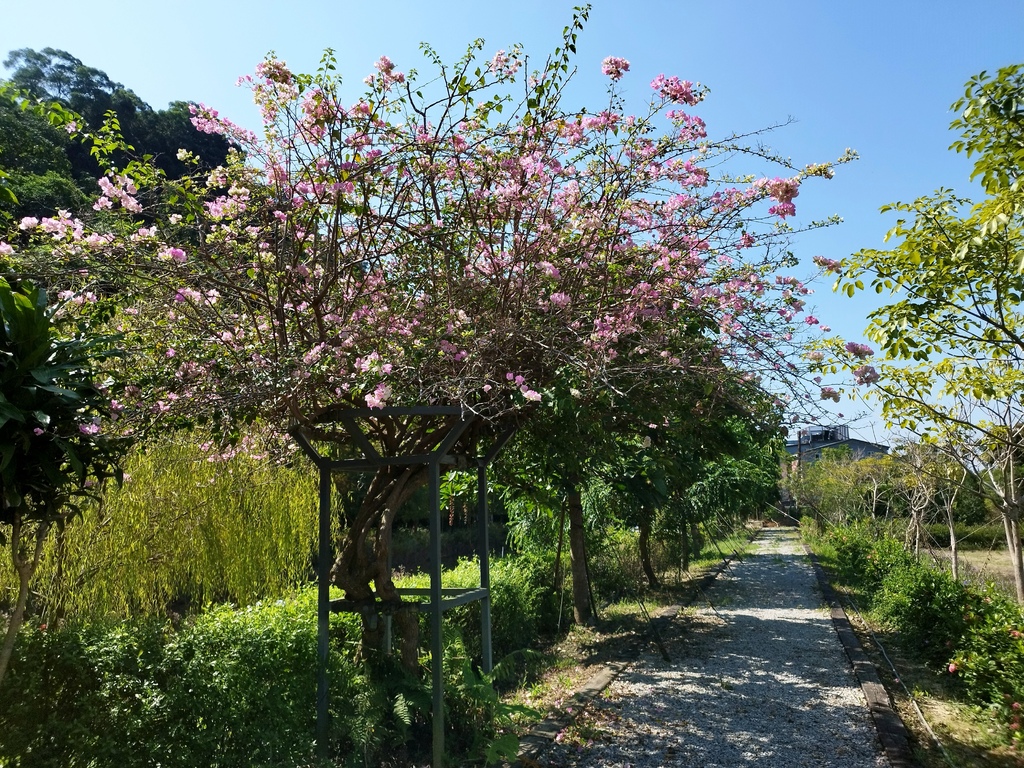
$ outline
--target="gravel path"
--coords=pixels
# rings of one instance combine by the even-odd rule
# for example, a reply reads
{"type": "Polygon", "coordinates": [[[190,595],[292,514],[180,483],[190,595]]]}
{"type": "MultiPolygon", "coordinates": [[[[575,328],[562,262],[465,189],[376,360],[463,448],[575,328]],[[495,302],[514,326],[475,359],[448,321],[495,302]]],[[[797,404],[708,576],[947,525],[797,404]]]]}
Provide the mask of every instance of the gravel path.
{"type": "Polygon", "coordinates": [[[702,768],[729,768],[752,765],[776,768],[883,768],[887,766],[862,693],[822,603],[814,573],[793,529],[764,529],[756,541],[754,552],[721,574],[706,596],[715,607],[700,599],[672,623],[665,641],[672,662],[665,662],[653,648],[623,672],[539,761],[544,766],[597,766],[643,768],[658,766],[692,766],[702,768]]]}

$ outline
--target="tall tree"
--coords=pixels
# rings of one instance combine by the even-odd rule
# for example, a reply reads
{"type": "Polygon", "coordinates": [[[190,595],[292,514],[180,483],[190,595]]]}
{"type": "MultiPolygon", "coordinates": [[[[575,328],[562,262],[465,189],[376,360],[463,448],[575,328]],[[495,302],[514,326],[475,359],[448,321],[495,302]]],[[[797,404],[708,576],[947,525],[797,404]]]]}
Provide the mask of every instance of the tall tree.
{"type": "MultiPolygon", "coordinates": [[[[769,378],[790,376],[790,366],[776,356],[791,337],[774,323],[796,324],[809,289],[777,272],[793,262],[785,247],[801,181],[831,175],[830,166],[787,167],[788,178],[714,179],[706,163],[766,154],[733,138],[710,142],[703,121],[691,112],[706,93],[689,82],[659,74],[651,83],[651,101],[637,114],[628,114],[616,84],[630,64],[612,56],[602,66],[611,83],[608,102],[593,110],[562,106],[584,10],[540,70],[527,74],[518,48],[479,62],[480,41],[452,66],[426,48],[433,79],[418,82],[381,57],[357,102],[344,106],[330,53],[315,75],[298,75],[272,57],[248,81],[264,119],[262,136],[233,125],[202,104],[193,108],[198,129],[226,137],[243,149],[218,171],[174,182],[139,162],[104,177],[96,218],[22,222],[13,260],[65,283],[78,295],[122,285],[126,312],[117,319],[155,349],[136,407],[224,425],[258,416],[351,453],[350,437],[333,424],[340,409],[427,404],[459,405],[493,426],[549,407],[547,391],[569,372],[589,390],[609,388],[629,373],[677,372],[687,360],[676,353],[687,317],[699,316],[704,327],[698,351],[710,346],[716,360],[769,378]],[[149,184],[163,185],[161,193],[141,195],[149,184]],[[80,269],[52,273],[72,260],[80,269]]],[[[400,505],[428,478],[423,467],[379,469],[342,540],[332,577],[352,599],[398,599],[387,562],[391,530],[400,505]]],[[[371,421],[367,438],[382,453],[424,454],[450,424],[381,414],[371,421]]],[[[480,435],[470,431],[460,450],[480,435]]]]}
{"type": "MultiPolygon", "coordinates": [[[[130,89],[110,79],[105,72],[87,65],[66,51],[50,48],[39,51],[27,48],[10,52],[3,64],[11,73],[7,81],[8,89],[37,101],[58,103],[80,116],[78,129],[94,132],[100,129],[110,112],[116,115],[125,143],[139,156],[152,155],[156,166],[174,179],[191,171],[189,165],[177,156],[184,149],[208,170],[225,163],[229,143],[222,136],[199,132],[191,123],[187,103],[175,101],[166,110],[155,110],[130,89]]],[[[98,190],[94,183],[101,170],[91,152],[91,145],[58,135],[45,137],[60,146],[70,167],[71,175],[82,189],[93,194],[98,190]]],[[[18,215],[50,215],[60,208],[72,210],[81,208],[80,204],[30,210],[18,209],[18,215]]],[[[55,159],[55,166],[30,171],[39,175],[50,171],[63,175],[63,163],[55,159]]],[[[3,143],[24,143],[26,138],[22,132],[7,133],[3,143]]],[[[25,171],[20,165],[7,166],[3,156],[0,166],[25,171]]]]}
{"type": "Polygon", "coordinates": [[[901,215],[887,236],[899,242],[889,250],[865,249],[839,264],[837,286],[850,295],[865,289],[865,280],[877,293],[889,293],[895,300],[870,314],[869,338],[878,344],[886,362],[877,367],[867,364],[870,351],[851,343],[838,355],[859,383],[870,384],[888,422],[942,442],[956,441],[974,455],[974,465],[988,472],[1005,526],[1019,600],[1024,601],[1024,565],[1020,543],[1021,506],[1024,501],[1024,480],[1016,469],[1024,420],[1024,314],[1020,311],[1024,289],[1024,111],[1024,64],[977,75],[967,83],[964,97],[952,106],[958,114],[951,127],[962,135],[951,147],[975,159],[973,177],[981,181],[986,196],[977,204],[946,189],[912,202],[883,207],[901,215]]]}

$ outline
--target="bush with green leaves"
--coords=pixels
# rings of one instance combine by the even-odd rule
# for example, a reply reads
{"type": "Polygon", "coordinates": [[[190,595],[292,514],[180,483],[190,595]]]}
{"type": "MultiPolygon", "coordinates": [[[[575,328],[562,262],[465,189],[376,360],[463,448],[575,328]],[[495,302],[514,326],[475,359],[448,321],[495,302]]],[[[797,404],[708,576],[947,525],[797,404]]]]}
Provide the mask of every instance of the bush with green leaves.
{"type": "Polygon", "coordinates": [[[823,539],[834,549],[834,566],[840,581],[857,591],[875,618],[897,635],[903,648],[942,674],[953,675],[962,683],[962,694],[971,703],[986,706],[1014,740],[1023,741],[1024,677],[1024,609],[992,585],[981,589],[954,580],[950,574],[914,557],[900,541],[866,525],[831,529],[823,539]]]}
{"type": "MultiPolygon", "coordinates": [[[[292,601],[237,610],[225,605],[194,618],[178,630],[155,620],[69,626],[58,629],[31,627],[23,631],[8,682],[24,694],[0,700],[0,763],[26,767],[79,765],[102,766],[162,765],[167,766],[294,766],[312,763],[315,716],[316,623],[309,601],[292,601]]],[[[346,682],[359,676],[350,661],[333,656],[333,708],[340,714],[334,736],[337,743],[351,741],[344,725],[351,716],[351,692],[346,682]]]]}
{"type": "MultiPolygon", "coordinates": [[[[554,559],[552,553],[530,553],[491,559],[490,563],[492,648],[494,658],[498,659],[534,644],[539,637],[553,635],[558,629],[559,598],[553,587],[554,559]]],[[[459,630],[467,651],[472,658],[479,659],[481,652],[480,602],[475,602],[446,611],[444,620],[459,630]]],[[[475,558],[464,558],[452,569],[445,569],[442,582],[446,588],[475,588],[480,586],[479,561],[475,558]]],[[[429,587],[428,574],[419,573],[402,577],[395,582],[401,587],[429,587]]],[[[571,618],[571,604],[564,604],[560,606],[570,618],[563,617],[562,626],[566,626],[571,618]]],[[[421,617],[426,631],[426,614],[421,617]]]]}

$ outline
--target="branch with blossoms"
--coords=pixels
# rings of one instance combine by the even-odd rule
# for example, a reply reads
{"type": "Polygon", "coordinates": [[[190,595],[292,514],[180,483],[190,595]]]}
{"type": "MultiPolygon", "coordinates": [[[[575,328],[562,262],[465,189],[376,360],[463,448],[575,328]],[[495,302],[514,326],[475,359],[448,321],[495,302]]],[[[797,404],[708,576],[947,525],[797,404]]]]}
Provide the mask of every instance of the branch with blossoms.
{"type": "MultiPolygon", "coordinates": [[[[694,111],[707,91],[677,77],[655,76],[649,102],[637,114],[626,113],[614,91],[607,108],[592,112],[562,106],[578,22],[542,70],[527,73],[518,49],[476,64],[481,43],[450,68],[428,49],[437,77],[424,82],[386,57],[377,62],[360,99],[345,105],[329,54],[318,74],[300,76],[272,56],[241,82],[250,88],[264,123],[259,133],[237,126],[202,104],[193,108],[196,129],[223,135],[238,148],[222,169],[172,182],[138,163],[107,175],[94,211],[22,223],[4,243],[11,261],[40,272],[72,296],[118,297],[115,322],[148,360],[130,408],[166,419],[230,423],[258,418],[271,425],[319,428],[324,415],[342,408],[432,404],[457,405],[498,423],[541,411],[546,391],[568,368],[584,386],[629,392],[633,380],[727,367],[765,387],[793,388],[802,372],[788,356],[805,329],[807,285],[781,273],[794,265],[785,247],[803,181],[830,176],[830,165],[814,165],[786,177],[714,179],[704,159],[737,154],[736,140],[716,143],[694,111]]],[[[390,591],[385,550],[396,508],[424,478],[413,469],[381,471],[343,544],[335,580],[358,598],[390,591]],[[363,558],[373,534],[378,543],[370,561],[363,558]]],[[[370,437],[392,452],[421,452],[436,433],[381,418],[370,437]]],[[[628,61],[611,56],[602,66],[613,85],[630,73],[628,61]]]]}

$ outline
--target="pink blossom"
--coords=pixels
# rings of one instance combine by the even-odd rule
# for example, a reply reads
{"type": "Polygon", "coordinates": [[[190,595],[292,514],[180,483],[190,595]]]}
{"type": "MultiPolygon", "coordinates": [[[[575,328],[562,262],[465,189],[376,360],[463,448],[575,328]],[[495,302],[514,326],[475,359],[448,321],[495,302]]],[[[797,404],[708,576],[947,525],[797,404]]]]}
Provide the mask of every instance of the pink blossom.
{"type": "Polygon", "coordinates": [[[816,325],[820,322],[814,315],[809,315],[804,318],[804,322],[808,325],[816,325]]]}
{"type": "Polygon", "coordinates": [[[684,103],[692,106],[697,104],[702,99],[692,92],[693,83],[689,81],[682,81],[676,76],[666,78],[663,74],[659,74],[651,83],[651,88],[659,92],[664,98],[677,103],[684,103]]]}
{"type": "Polygon", "coordinates": [[[630,64],[625,58],[610,56],[604,59],[602,63],[602,73],[608,76],[614,81],[619,81],[630,68],[630,64]]]}
{"type": "Polygon", "coordinates": [[[820,396],[822,400],[828,399],[838,403],[840,400],[840,393],[831,387],[823,387],[820,392],[820,396]]]}
{"type": "Polygon", "coordinates": [[[869,385],[878,381],[881,377],[873,366],[866,365],[859,367],[853,371],[853,376],[856,383],[860,385],[869,385]]]}
{"type": "Polygon", "coordinates": [[[842,269],[842,261],[831,259],[819,255],[812,258],[815,264],[823,269],[827,273],[839,273],[842,269]]]}
{"type": "Polygon", "coordinates": [[[85,435],[97,435],[100,431],[99,423],[91,422],[89,423],[84,423],[79,425],[79,431],[85,435]]]}
{"type": "Polygon", "coordinates": [[[566,307],[570,302],[570,298],[567,294],[560,292],[552,294],[549,298],[551,303],[559,307],[566,307]]]}
{"type": "Polygon", "coordinates": [[[19,229],[23,230],[27,230],[36,228],[39,224],[39,219],[34,217],[29,216],[21,219],[19,225],[19,229]]]}
{"type": "Polygon", "coordinates": [[[383,408],[386,404],[386,400],[391,396],[391,389],[387,384],[379,383],[373,393],[365,395],[365,401],[368,408],[383,408]]]}
{"type": "Polygon", "coordinates": [[[849,353],[855,357],[862,359],[866,358],[874,354],[874,352],[869,346],[853,342],[848,342],[844,345],[844,349],[849,353]]]}
{"type": "Polygon", "coordinates": [[[4,241],[0,241],[0,255],[10,255],[14,253],[14,249],[11,245],[4,241]]]}

